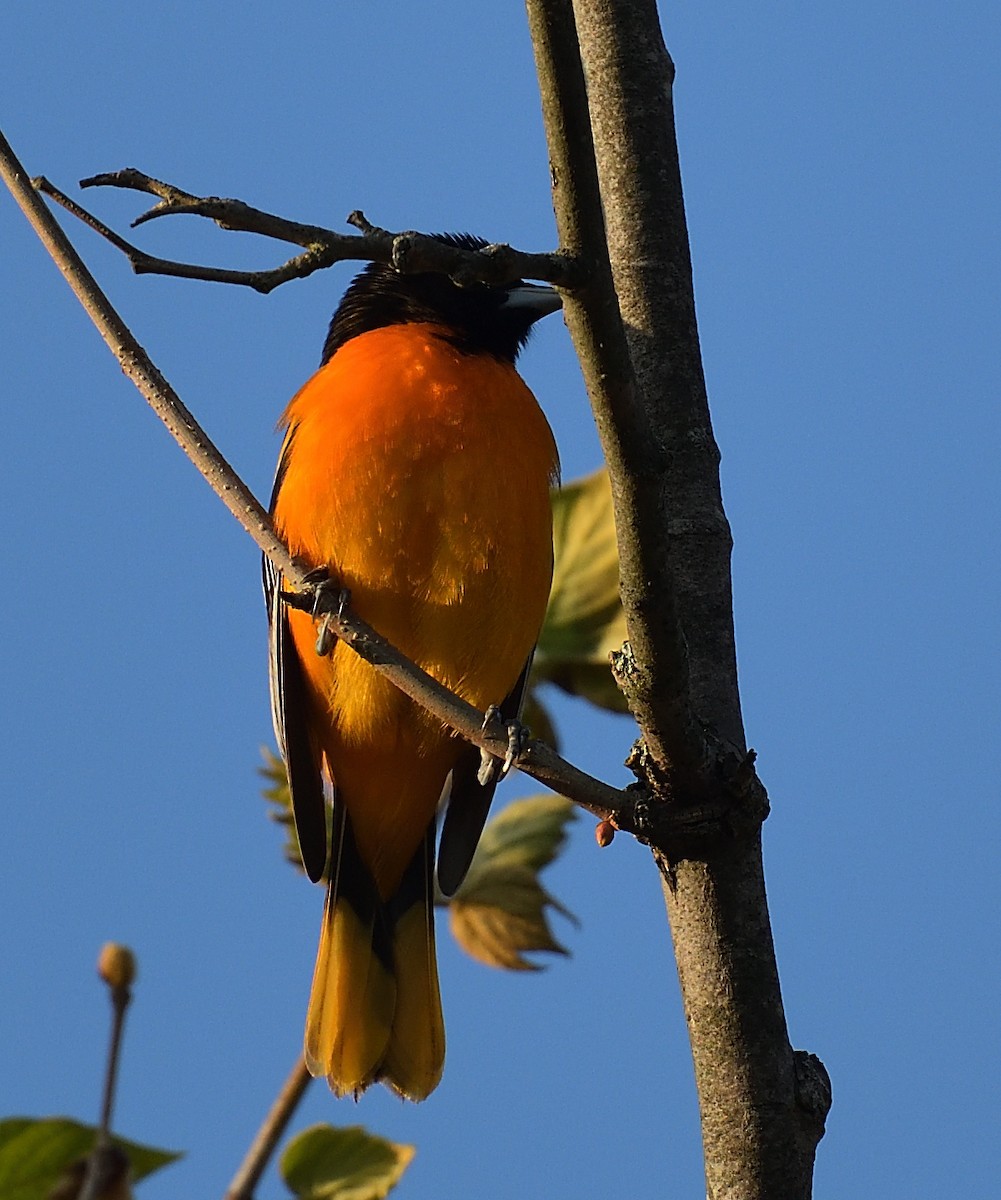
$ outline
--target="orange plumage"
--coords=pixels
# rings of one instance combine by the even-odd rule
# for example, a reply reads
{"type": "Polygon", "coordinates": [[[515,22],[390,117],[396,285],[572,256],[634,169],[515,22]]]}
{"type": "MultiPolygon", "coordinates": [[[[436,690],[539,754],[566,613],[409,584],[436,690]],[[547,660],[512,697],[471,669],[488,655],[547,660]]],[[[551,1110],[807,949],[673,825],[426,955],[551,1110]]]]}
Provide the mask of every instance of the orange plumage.
{"type": "MultiPolygon", "coordinates": [[[[353,608],[399,649],[460,696],[482,709],[493,703],[514,718],[548,597],[553,563],[549,487],[557,472],[556,450],[546,419],[513,364],[533,320],[559,305],[548,288],[459,289],[440,276],[400,276],[387,267],[370,266],[350,288],[332,323],[325,364],[291,402],[283,417],[286,435],[273,504],[274,521],[293,554],[350,590],[353,608]]],[[[444,1040],[434,948],[432,873],[435,816],[449,776],[452,794],[442,837],[440,872],[446,890],[454,890],[472,855],[494,786],[476,781],[478,754],[339,642],[325,658],[315,654],[316,628],[310,615],[283,606],[271,579],[273,701],[307,873],[316,879],[328,860],[329,889],[306,1027],[306,1063],[339,1094],[358,1093],[378,1078],[412,1100],[427,1096],[441,1078],[444,1040]],[[328,859],[324,784],[334,796],[334,838],[328,859]]]]}

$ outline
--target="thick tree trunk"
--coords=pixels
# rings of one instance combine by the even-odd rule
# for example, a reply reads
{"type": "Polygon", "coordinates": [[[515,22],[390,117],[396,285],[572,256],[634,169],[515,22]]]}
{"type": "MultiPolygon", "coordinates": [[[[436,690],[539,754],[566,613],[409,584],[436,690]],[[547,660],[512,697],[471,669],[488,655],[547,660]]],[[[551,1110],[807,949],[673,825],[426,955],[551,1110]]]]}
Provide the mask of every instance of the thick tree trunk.
{"type": "Polygon", "coordinates": [[[730,574],[731,536],[720,498],[719,459],[710,420],[697,331],[691,265],[673,117],[673,67],[652,0],[528,0],[553,170],[554,198],[563,245],[591,265],[590,285],[567,299],[567,322],[580,354],[613,479],[625,610],[632,649],[617,664],[626,695],[642,729],[644,747],[635,759],[654,796],[650,839],[662,875],[693,1054],[702,1119],[707,1191],[712,1200],[803,1200],[811,1195],[813,1159],[830,1102],[829,1081],[818,1059],[791,1050],[786,1029],[763,882],[760,824],[767,810],[763,789],[742,791],[736,779],[754,777],[745,747],[736,672],[730,574]],[[613,284],[622,324],[609,317],[613,284]]]}

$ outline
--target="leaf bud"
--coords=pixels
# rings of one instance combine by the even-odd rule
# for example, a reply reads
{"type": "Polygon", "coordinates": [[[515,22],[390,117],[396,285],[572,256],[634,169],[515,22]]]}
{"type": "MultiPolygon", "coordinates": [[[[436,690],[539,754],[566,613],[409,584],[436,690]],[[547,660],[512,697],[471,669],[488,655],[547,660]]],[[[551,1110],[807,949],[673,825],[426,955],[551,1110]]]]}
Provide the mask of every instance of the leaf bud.
{"type": "Polygon", "coordinates": [[[136,978],[137,966],[135,957],[130,948],[121,944],[110,942],[104,945],[100,953],[97,966],[99,976],[111,987],[117,989],[130,987],[136,978]]]}
{"type": "Polygon", "coordinates": [[[611,844],[616,832],[615,827],[610,821],[603,820],[599,821],[595,829],[595,835],[598,846],[604,848],[611,844]]]}

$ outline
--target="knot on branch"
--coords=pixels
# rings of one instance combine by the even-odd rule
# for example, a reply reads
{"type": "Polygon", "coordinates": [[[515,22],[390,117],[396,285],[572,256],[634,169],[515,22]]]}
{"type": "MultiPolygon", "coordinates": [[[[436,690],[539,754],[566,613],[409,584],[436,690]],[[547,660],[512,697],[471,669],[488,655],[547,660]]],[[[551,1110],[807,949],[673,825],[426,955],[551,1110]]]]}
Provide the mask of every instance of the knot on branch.
{"type": "Polygon", "coordinates": [[[392,247],[391,265],[401,273],[418,273],[428,271],[445,271],[458,287],[467,287],[482,283],[502,285],[518,278],[519,262],[515,251],[508,244],[494,243],[475,251],[458,251],[434,238],[412,231],[394,236],[392,247]]]}
{"type": "Polygon", "coordinates": [[[625,790],[633,802],[616,817],[616,825],[657,850],[668,863],[708,856],[720,843],[755,833],[769,813],[768,794],[755,772],[755,751],[742,751],[703,727],[703,756],[699,771],[693,779],[654,759],[644,739],[637,739],[624,763],[639,781],[625,790]]]}
{"type": "Polygon", "coordinates": [[[630,642],[626,639],[620,649],[611,651],[609,655],[609,662],[614,681],[625,698],[629,700],[633,680],[639,669],[637,661],[630,642]]]}
{"type": "Polygon", "coordinates": [[[832,1085],[830,1077],[822,1061],[815,1055],[806,1051],[794,1050],[795,1092],[797,1105],[809,1121],[817,1142],[823,1136],[827,1117],[832,1105],[832,1085]]]}

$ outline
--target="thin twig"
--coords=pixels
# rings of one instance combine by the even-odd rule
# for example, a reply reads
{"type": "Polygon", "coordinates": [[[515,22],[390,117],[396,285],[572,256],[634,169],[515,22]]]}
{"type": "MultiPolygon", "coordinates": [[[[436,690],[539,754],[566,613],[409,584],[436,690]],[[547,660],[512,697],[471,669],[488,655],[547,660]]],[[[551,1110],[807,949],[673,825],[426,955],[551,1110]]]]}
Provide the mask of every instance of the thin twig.
{"type": "Polygon", "coordinates": [[[166,259],[149,254],[122,237],[77,202],[58,189],[44,175],[31,180],[35,189],[57,203],[124,254],[137,274],[157,274],[165,276],[247,286],[264,295],[291,279],[304,278],[315,271],[331,265],[334,260],[321,246],[311,246],[282,265],[270,270],[248,271],[212,267],[166,259]]]}
{"type": "Polygon", "coordinates": [[[287,1078],[227,1189],[224,1200],[252,1200],[254,1191],[274,1151],[312,1080],[301,1056],[287,1078]]]}
{"type": "Polygon", "coordinates": [[[372,224],[359,210],[348,215],[347,222],[361,231],[359,235],[342,234],[323,227],[292,221],[253,207],[240,200],[197,196],[131,167],[81,180],[81,187],[117,187],[157,196],[160,201],[132,222],[133,227],[163,216],[185,214],[211,219],[223,230],[250,233],[301,246],[304,252],[271,270],[241,271],[191,264],[155,257],[132,245],[43,177],[34,180],[34,185],[126,255],[137,274],[156,274],[247,286],[265,295],[290,279],[302,278],[341,261],[376,261],[386,263],[405,273],[432,271],[447,274],[462,286],[477,282],[499,285],[521,278],[539,279],[568,288],[583,279],[579,263],[564,253],[526,253],[500,243],[472,251],[444,244],[436,238],[416,232],[391,232],[372,224]]]}
{"type": "Polygon", "coordinates": [[[204,477],[259,546],[295,587],[297,580],[296,566],[275,532],[266,511],[242,483],[131,333],[42,201],[4,137],[0,133],[0,174],[120,365],[204,477]]]}
{"type": "Polygon", "coordinates": [[[111,1141],[111,1126],[125,1018],[131,999],[131,987],[135,974],[135,960],[131,951],[126,947],[110,943],[103,948],[98,964],[98,972],[108,986],[112,1010],[112,1026],[103,1087],[100,1120],[93,1150],[88,1157],[86,1172],[79,1200],[93,1200],[105,1190],[108,1183],[128,1169],[127,1159],[123,1160],[123,1152],[111,1141]]]}
{"type": "Polygon", "coordinates": [[[129,987],[116,987],[111,990],[112,1010],[112,1027],[99,1130],[99,1138],[106,1141],[110,1132],[114,1101],[116,1093],[117,1079],[126,1012],[131,1001],[131,992],[129,987]]]}
{"type": "MultiPolygon", "coordinates": [[[[0,133],[0,172],[26,215],[125,372],[211,486],[279,572],[293,592],[313,594],[307,570],[293,558],[275,532],[270,517],[220,453],[149,358],[89,272],[31,184],[4,138],[0,133]]],[[[503,759],[507,751],[507,736],[483,729],[484,715],[448,691],[400,653],[360,619],[349,612],[330,615],[331,628],[407,694],[472,743],[503,759]]],[[[630,828],[633,797],[577,770],[541,742],[531,742],[514,761],[520,770],[585,807],[597,817],[614,821],[624,829],[630,828]]]]}

